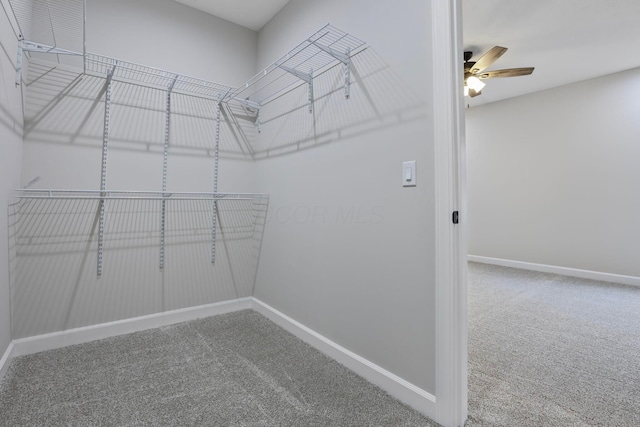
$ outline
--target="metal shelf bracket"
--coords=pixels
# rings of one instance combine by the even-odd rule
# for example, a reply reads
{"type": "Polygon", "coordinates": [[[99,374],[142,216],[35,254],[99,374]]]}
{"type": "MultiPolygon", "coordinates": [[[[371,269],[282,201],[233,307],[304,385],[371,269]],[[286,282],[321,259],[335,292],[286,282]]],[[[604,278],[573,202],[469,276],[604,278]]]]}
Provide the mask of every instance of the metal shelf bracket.
{"type": "Polygon", "coordinates": [[[313,104],[314,100],[313,89],[313,69],[309,73],[305,73],[290,67],[286,66],[280,63],[277,67],[289,73],[302,80],[308,84],[308,90],[309,112],[312,113],[313,111],[313,104]]]}
{"type": "Polygon", "coordinates": [[[253,101],[249,99],[236,98],[232,98],[232,99],[250,110],[251,110],[252,115],[255,110],[256,118],[254,123],[257,127],[258,134],[261,132],[261,117],[262,105],[258,102],[253,101]]]}
{"type": "Polygon", "coordinates": [[[345,86],[345,99],[349,99],[350,95],[350,83],[351,51],[349,47],[346,48],[346,52],[341,52],[338,50],[322,44],[317,42],[318,41],[309,40],[310,44],[314,46],[328,54],[344,64],[344,70],[345,76],[344,80],[345,86]]]}
{"type": "Polygon", "coordinates": [[[18,49],[16,67],[16,79],[15,83],[17,87],[21,84],[23,63],[24,52],[46,53],[53,54],[57,54],[73,56],[83,56],[83,53],[74,52],[69,50],[63,49],[57,47],[25,40],[20,40],[18,44],[18,49]]]}

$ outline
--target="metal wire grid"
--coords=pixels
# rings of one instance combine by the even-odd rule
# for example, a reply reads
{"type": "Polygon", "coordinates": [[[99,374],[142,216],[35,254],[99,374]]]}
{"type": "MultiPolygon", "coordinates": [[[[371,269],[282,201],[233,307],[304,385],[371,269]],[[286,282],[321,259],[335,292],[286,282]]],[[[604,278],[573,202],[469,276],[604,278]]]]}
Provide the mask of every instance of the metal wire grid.
{"type": "Polygon", "coordinates": [[[102,200],[125,199],[148,200],[209,200],[213,201],[230,199],[239,200],[268,199],[268,194],[260,193],[218,193],[196,192],[164,192],[142,191],[121,191],[77,190],[42,189],[20,189],[15,191],[17,199],[91,199],[102,200]]]}
{"type": "Polygon", "coordinates": [[[214,212],[217,214],[223,246],[230,240],[260,240],[266,216],[268,196],[261,194],[165,193],[143,192],[108,192],[101,198],[100,192],[65,190],[21,190],[15,216],[15,245],[18,255],[71,252],[76,253],[90,251],[100,256],[101,249],[97,244],[99,232],[97,228],[101,205],[105,207],[105,221],[103,233],[105,257],[104,264],[109,262],[108,253],[113,250],[132,248],[146,248],[160,252],[164,245],[189,244],[203,243],[202,250],[208,253],[214,212]],[[163,209],[166,209],[166,228],[164,232],[166,243],[161,241],[160,218],[163,209]]]}
{"type": "Polygon", "coordinates": [[[23,39],[77,52],[84,52],[85,38],[85,0],[9,0],[23,39]]]}
{"type": "Polygon", "coordinates": [[[319,45],[329,48],[349,57],[357,53],[365,47],[365,42],[328,24],[322,28],[256,75],[247,81],[245,85],[230,94],[229,98],[246,99],[262,104],[267,103],[273,98],[297,85],[304,83],[301,79],[285,69],[294,70],[299,73],[317,75],[339,62],[337,58],[323,50],[319,45]]]}
{"type": "MultiPolygon", "coordinates": [[[[303,82],[300,76],[305,76],[308,81],[344,57],[348,58],[366,45],[363,41],[328,24],[249,80],[241,87],[237,88],[97,54],[87,53],[85,47],[85,0],[9,0],[11,6],[22,35],[25,40],[84,54],[84,71],[97,74],[103,77],[113,73],[114,79],[128,81],[165,89],[171,87],[174,92],[211,98],[219,102],[234,99],[250,100],[261,104],[303,82]]],[[[313,104],[313,94],[310,88],[309,101],[313,104]]],[[[345,73],[349,73],[348,64],[345,73]]],[[[348,82],[348,74],[344,81],[348,82]]]]}
{"type": "MultiPolygon", "coordinates": [[[[84,73],[105,77],[112,73],[113,79],[160,89],[172,88],[172,92],[208,98],[220,102],[234,100],[249,100],[259,104],[264,104],[284,93],[322,73],[338,63],[345,58],[349,58],[364,48],[365,42],[328,24],[246,82],[243,86],[237,88],[102,55],[86,52],[84,48],[84,0],[60,0],[54,3],[49,0],[10,0],[15,16],[26,39],[47,45],[73,51],[84,56],[84,73]],[[76,28],[80,22],[80,30],[76,28]]],[[[345,84],[349,81],[349,67],[346,63],[345,72],[345,84]]],[[[309,101],[313,104],[313,94],[310,88],[309,101]]],[[[32,55],[43,56],[41,52],[32,55]]]]}
{"type": "MultiPolygon", "coordinates": [[[[23,199],[20,203],[18,218],[16,225],[16,245],[23,250],[18,252],[18,256],[28,248],[40,252],[43,245],[58,250],[75,250],[84,249],[84,245],[78,245],[96,237],[95,221],[99,207],[96,199],[44,198],[35,199],[23,199]]],[[[110,200],[107,206],[107,219],[105,233],[105,241],[109,249],[125,248],[129,246],[151,245],[158,248],[160,232],[158,228],[162,201],[154,199],[126,198],[110,200]]],[[[168,243],[208,242],[211,236],[212,201],[203,199],[175,199],[166,201],[168,218],[166,236],[168,243]]],[[[257,198],[220,200],[218,209],[223,225],[223,238],[242,239],[252,239],[257,226],[264,223],[256,224],[257,218],[267,213],[263,207],[267,202],[266,198],[257,198]]],[[[96,250],[95,243],[91,249],[96,250]]]]}
{"type": "Polygon", "coordinates": [[[86,71],[105,77],[112,69],[114,79],[141,84],[153,87],[167,89],[173,84],[172,92],[194,95],[220,100],[233,91],[232,87],[159,69],[92,53],[85,53],[85,63],[86,71]]]}

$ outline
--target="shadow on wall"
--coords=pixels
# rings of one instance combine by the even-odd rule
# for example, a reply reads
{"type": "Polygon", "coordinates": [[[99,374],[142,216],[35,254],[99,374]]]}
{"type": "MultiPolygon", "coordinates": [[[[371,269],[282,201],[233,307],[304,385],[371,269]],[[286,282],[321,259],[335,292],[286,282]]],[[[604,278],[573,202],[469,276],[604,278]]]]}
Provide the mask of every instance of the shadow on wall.
{"type": "Polygon", "coordinates": [[[307,84],[301,84],[286,91],[280,96],[264,104],[261,119],[261,133],[254,138],[248,138],[254,158],[258,159],[293,153],[326,144],[345,140],[356,135],[369,133],[383,128],[423,119],[426,115],[426,103],[415,94],[372,48],[367,48],[352,56],[350,71],[350,96],[345,100],[345,81],[343,65],[339,63],[314,77],[313,83],[314,95],[313,108],[309,111],[307,84]]]}
{"type": "Polygon", "coordinates": [[[97,275],[98,249],[99,198],[75,199],[51,198],[24,199],[10,207],[10,258],[11,266],[12,326],[14,338],[18,338],[187,307],[250,296],[253,292],[268,202],[267,197],[218,200],[215,263],[212,263],[212,242],[213,200],[169,200],[120,199],[106,200],[103,242],[102,275],[97,275]],[[160,269],[161,225],[162,202],[166,204],[164,268],[160,269]]]}

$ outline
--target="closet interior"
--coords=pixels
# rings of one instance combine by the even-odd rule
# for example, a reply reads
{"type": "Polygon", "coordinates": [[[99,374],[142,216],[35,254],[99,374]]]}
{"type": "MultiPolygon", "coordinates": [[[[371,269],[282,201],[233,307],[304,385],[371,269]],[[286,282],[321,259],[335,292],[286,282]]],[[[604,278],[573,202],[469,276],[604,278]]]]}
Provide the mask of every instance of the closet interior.
{"type": "Polygon", "coordinates": [[[135,316],[142,312],[151,313],[252,296],[254,289],[269,201],[268,194],[219,192],[219,159],[221,154],[250,161],[266,154],[258,144],[265,120],[264,108],[271,108],[270,117],[286,115],[287,111],[277,111],[278,100],[303,87],[306,94],[304,110],[313,113],[315,103],[314,78],[328,72],[342,72],[342,98],[351,98],[352,58],[367,48],[365,42],[330,25],[324,26],[243,84],[235,87],[86,51],[85,1],[9,0],[21,37],[17,54],[16,85],[22,85],[26,137],[70,145],[99,148],[100,158],[94,160],[96,185],[92,188],[79,183],[77,188],[37,188],[38,176],[27,187],[16,191],[17,202],[10,207],[12,331],[19,338],[135,316]],[[161,171],[153,188],[119,190],[110,183],[120,170],[111,165],[109,152],[114,149],[155,154],[161,171]],[[172,156],[202,156],[210,161],[210,191],[172,191],[172,156]],[[84,302],[98,299],[108,308],[104,313],[83,312],[84,302]],[[52,315],[48,307],[55,302],[68,306],[52,315]],[[43,316],[25,315],[24,307],[43,316]],[[135,291],[126,285],[136,280],[135,291]]]}

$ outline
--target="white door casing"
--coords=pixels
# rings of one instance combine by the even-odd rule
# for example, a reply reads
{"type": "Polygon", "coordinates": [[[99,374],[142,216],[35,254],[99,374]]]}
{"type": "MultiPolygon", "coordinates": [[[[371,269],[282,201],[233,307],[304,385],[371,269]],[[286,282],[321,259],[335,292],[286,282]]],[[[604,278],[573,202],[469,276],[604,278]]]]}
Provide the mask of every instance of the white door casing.
{"type": "Polygon", "coordinates": [[[434,126],[436,209],[436,405],[436,421],[445,426],[463,426],[467,417],[467,333],[466,300],[467,243],[465,146],[464,141],[464,105],[462,91],[462,17],[461,0],[431,0],[432,22],[434,105],[434,126]],[[459,211],[459,223],[454,225],[452,216],[454,211],[459,211]]]}

